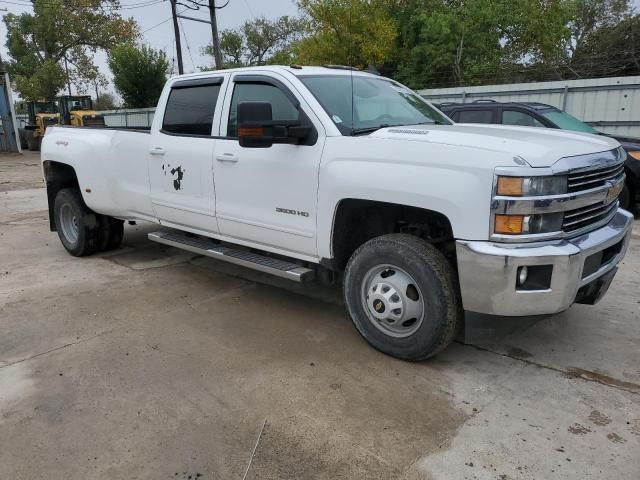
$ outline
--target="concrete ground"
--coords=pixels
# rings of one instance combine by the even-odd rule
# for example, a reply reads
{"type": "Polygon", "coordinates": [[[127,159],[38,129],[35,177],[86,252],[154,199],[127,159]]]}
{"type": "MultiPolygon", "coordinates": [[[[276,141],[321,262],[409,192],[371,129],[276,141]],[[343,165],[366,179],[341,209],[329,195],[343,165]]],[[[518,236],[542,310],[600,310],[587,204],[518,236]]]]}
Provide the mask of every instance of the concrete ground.
{"type": "Polygon", "coordinates": [[[127,227],[123,249],[79,260],[68,255],[48,228],[45,196],[36,155],[0,156],[0,479],[392,479],[640,479],[640,229],[637,225],[629,252],[606,298],[596,307],[579,306],[504,339],[499,345],[472,346],[455,343],[434,360],[411,365],[374,351],[358,336],[340,302],[338,290],[302,287],[148,242],[144,236],[156,226],[127,227]]]}

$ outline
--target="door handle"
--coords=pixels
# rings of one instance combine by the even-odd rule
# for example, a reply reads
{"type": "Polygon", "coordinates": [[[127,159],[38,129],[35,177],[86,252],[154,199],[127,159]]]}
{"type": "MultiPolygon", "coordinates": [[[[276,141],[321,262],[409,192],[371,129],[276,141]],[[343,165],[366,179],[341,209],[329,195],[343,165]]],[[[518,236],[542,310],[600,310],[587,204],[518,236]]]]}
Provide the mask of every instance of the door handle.
{"type": "Polygon", "coordinates": [[[161,147],[155,147],[149,151],[150,154],[156,156],[161,156],[165,155],[166,151],[161,147]]]}
{"type": "Polygon", "coordinates": [[[238,157],[235,155],[228,153],[224,153],[226,154],[218,155],[216,156],[216,160],[220,162],[234,163],[238,162],[238,157]]]}

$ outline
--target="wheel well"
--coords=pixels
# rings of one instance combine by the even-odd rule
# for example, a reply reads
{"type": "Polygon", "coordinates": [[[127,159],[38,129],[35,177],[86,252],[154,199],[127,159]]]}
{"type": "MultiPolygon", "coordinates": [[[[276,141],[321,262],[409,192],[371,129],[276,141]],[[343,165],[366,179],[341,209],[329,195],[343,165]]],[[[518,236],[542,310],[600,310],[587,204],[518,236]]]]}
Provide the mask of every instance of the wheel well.
{"type": "Polygon", "coordinates": [[[75,170],[70,166],[62,163],[51,161],[45,161],[43,164],[44,176],[46,184],[49,212],[50,231],[56,230],[53,212],[54,203],[57,194],[61,189],[73,187],[79,188],[79,182],[75,170]]]}
{"type": "Polygon", "coordinates": [[[455,249],[453,233],[450,221],[445,215],[431,210],[391,203],[356,199],[345,199],[340,202],[337,208],[332,235],[333,258],[330,263],[330,267],[334,270],[342,271],[353,253],[359,246],[371,239],[378,236],[391,233],[408,233],[427,240],[443,252],[448,259],[455,265],[455,249]]]}

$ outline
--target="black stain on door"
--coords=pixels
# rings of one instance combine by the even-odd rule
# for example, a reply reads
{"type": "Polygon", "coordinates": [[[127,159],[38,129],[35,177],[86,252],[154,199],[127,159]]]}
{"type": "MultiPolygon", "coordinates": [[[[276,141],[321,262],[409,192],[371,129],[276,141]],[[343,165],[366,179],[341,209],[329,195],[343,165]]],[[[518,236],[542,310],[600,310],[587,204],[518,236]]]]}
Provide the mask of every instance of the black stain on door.
{"type": "Polygon", "coordinates": [[[181,166],[179,166],[172,169],[171,168],[171,173],[174,177],[173,182],[174,189],[177,191],[181,189],[181,183],[183,179],[184,173],[181,166]]]}

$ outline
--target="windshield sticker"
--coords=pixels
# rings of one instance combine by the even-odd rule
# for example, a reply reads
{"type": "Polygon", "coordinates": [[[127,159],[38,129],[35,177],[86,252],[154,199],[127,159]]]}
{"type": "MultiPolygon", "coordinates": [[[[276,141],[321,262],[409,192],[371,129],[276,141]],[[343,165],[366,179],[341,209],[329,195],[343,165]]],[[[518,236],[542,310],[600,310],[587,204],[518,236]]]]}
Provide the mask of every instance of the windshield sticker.
{"type": "Polygon", "coordinates": [[[332,119],[336,124],[342,123],[342,119],[338,116],[333,114],[332,119]]]}

